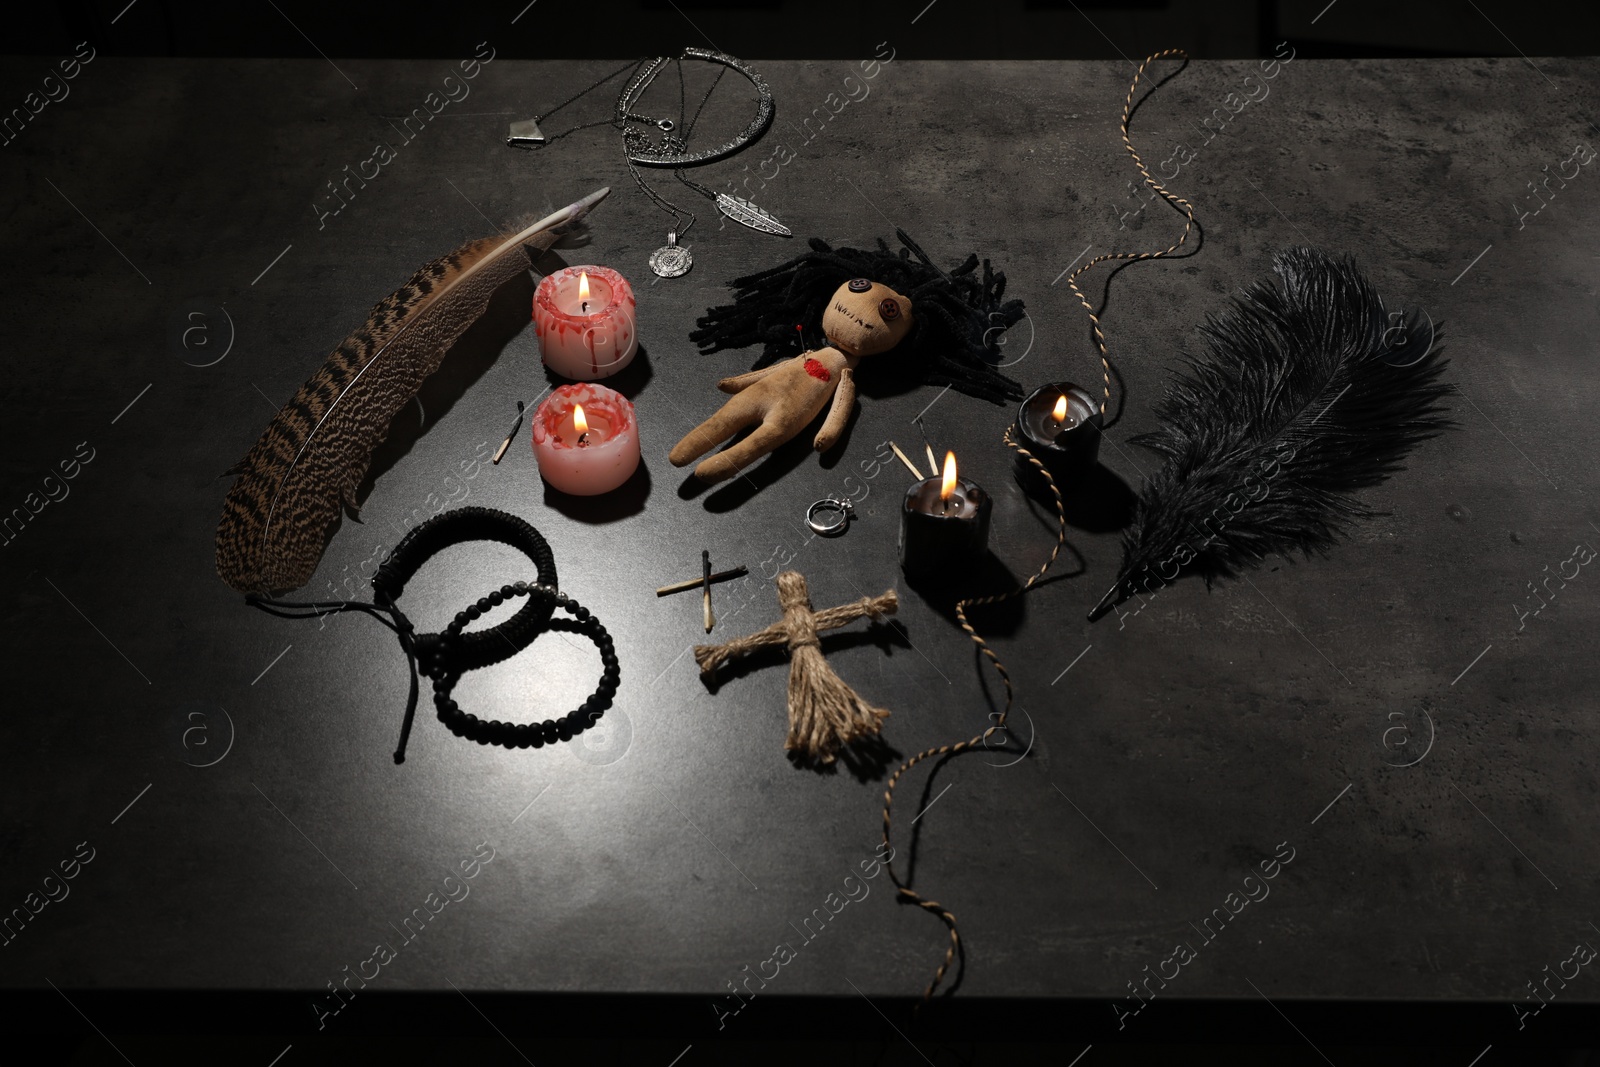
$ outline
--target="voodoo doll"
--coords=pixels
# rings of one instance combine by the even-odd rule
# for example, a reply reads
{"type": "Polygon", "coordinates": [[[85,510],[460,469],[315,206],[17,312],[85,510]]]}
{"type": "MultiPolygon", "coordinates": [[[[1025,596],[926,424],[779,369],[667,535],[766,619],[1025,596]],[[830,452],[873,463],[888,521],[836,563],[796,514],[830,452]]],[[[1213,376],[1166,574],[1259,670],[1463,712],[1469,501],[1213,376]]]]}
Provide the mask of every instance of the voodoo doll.
{"type": "Polygon", "coordinates": [[[690,337],[704,354],[763,342],[765,351],[751,372],[719,381],[719,389],[733,395],[722,408],[679,441],[668,456],[675,467],[691,463],[746,428],[755,428],[735,445],[699,463],[694,475],[707,483],[727,479],[799,434],[828,406],[828,413],[812,442],[819,453],[836,446],[848,424],[856,400],[858,370],[867,359],[927,384],[942,385],[997,403],[1021,398],[1020,386],[997,370],[1001,334],[1023,316],[1021,300],[1002,301],[1006,278],[973,256],[948,273],[938,268],[908,236],[896,230],[904,249],[894,253],[880,238],[877,250],[835,249],[813,237],[810,252],[770,270],[731,281],[735,303],[707,310],[690,337]],[[820,334],[826,345],[808,349],[803,338],[820,334]]]}

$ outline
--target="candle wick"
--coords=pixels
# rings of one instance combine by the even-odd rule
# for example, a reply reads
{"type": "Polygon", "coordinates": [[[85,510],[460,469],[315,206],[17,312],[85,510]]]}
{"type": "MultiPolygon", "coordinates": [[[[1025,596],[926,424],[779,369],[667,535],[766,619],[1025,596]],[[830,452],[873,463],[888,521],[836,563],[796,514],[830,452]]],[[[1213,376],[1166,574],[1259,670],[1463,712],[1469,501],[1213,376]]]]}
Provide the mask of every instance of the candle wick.
{"type": "Polygon", "coordinates": [[[588,433],[586,432],[579,436],[577,443],[578,447],[588,447],[588,433]]]}
{"type": "Polygon", "coordinates": [[[588,313],[588,301],[581,301],[581,313],[586,314],[588,313]]]}

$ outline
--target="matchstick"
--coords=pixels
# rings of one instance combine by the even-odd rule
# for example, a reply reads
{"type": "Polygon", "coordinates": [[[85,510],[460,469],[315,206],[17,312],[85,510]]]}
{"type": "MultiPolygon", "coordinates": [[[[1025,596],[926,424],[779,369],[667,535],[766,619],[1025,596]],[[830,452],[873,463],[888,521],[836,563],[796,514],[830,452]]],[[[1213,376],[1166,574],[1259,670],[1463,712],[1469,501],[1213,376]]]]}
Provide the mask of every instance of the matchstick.
{"type": "Polygon", "coordinates": [[[702,554],[703,564],[703,577],[702,581],[703,601],[704,627],[706,633],[711,633],[715,621],[711,601],[711,566],[708,550],[703,550],[702,554]]]}
{"type": "MultiPolygon", "coordinates": [[[[705,581],[703,577],[662,586],[656,590],[656,595],[660,597],[701,588],[705,581]]],[[[748,573],[747,566],[741,565],[732,569],[714,573],[710,577],[710,582],[714,584],[744,576],[748,573]]]]}
{"type": "Polygon", "coordinates": [[[911,472],[916,479],[923,480],[925,477],[922,473],[898,446],[891,439],[890,444],[895,454],[901,461],[911,472]]]}

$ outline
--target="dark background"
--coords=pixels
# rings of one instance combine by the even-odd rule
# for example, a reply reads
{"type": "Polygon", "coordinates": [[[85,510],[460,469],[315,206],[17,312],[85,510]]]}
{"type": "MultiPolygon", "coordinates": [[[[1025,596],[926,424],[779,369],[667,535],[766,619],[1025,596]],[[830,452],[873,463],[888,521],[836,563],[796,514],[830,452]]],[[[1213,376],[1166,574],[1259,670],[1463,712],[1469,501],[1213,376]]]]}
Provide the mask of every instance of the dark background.
{"type": "MultiPolygon", "coordinates": [[[[873,6],[874,18],[863,18],[864,5],[847,3],[605,3],[596,5],[540,0],[520,26],[527,32],[514,37],[503,32],[508,10],[515,13],[527,0],[508,0],[491,8],[415,3],[312,5],[307,0],[246,0],[239,4],[163,3],[160,0],[110,0],[107,4],[41,4],[6,16],[0,53],[51,57],[69,54],[78,40],[92,40],[101,54],[112,57],[287,57],[320,60],[320,53],[333,57],[455,59],[471,53],[472,44],[491,35],[502,59],[601,59],[663,53],[679,45],[710,43],[734,54],[753,59],[859,59],[869,52],[862,47],[863,29],[887,19],[876,17],[879,12],[893,13],[898,26],[930,6],[926,0],[873,6]],[[592,27],[601,18],[603,31],[592,27]]],[[[1592,6],[1506,3],[1505,0],[1455,0],[1455,2],[1374,2],[1374,0],[1239,0],[1224,2],[1132,2],[1133,3],[999,2],[978,6],[965,0],[936,0],[938,17],[919,20],[916,59],[1136,59],[1159,48],[1182,46],[1198,59],[1252,59],[1273,54],[1274,45],[1284,39],[1292,41],[1300,57],[1354,57],[1389,59],[1398,57],[1511,56],[1516,62],[1495,67],[1494,79],[1506,79],[1507,94],[1522,93],[1526,90],[1516,81],[1527,74],[1521,62],[1525,56],[1584,56],[1600,52],[1600,16],[1592,6]]],[[[11,992],[0,1019],[13,1026],[25,1019],[36,1029],[48,1022],[66,1027],[73,1037],[62,1044],[62,1062],[85,1064],[122,1062],[90,1027],[97,1023],[116,1037],[133,1062],[190,1062],[172,1058],[160,1035],[208,1035],[207,1041],[185,1044],[198,1062],[265,1063],[281,1044],[271,1037],[280,1029],[282,1019],[301,1009],[298,999],[272,993],[198,991],[188,995],[128,993],[115,988],[100,991],[73,990],[74,1004],[96,1022],[80,1021],[49,988],[39,994],[11,992]],[[253,1032],[254,1039],[224,1038],[241,1032],[253,1032]],[[144,1041],[123,1034],[143,1034],[144,1041]]],[[[1594,1061],[1583,1053],[1558,1051],[1559,1047],[1592,1042],[1594,1013],[1572,1004],[1573,1014],[1564,1014],[1569,1005],[1556,1005],[1538,1021],[1537,1028],[1519,1051],[1500,1043],[1480,1062],[1472,1057],[1478,1053],[1477,1043],[1433,1055],[1424,1054],[1451,1039],[1464,1040],[1470,1023],[1509,1018],[1506,1000],[1479,1003],[1295,1003],[1289,1009],[1299,1030],[1331,1054],[1334,1063],[1459,1063],[1460,1067],[1494,1067],[1508,1062],[1574,1064],[1594,1061]],[[1380,1054],[1376,1046],[1404,1044],[1403,1049],[1380,1054]]],[[[535,1062],[638,1062],[667,1066],[682,1045],[670,1036],[678,1020],[701,1009],[701,999],[678,1002],[668,995],[607,1000],[602,997],[574,1003],[546,996],[530,1004],[528,998],[512,993],[475,994],[475,1002],[535,1053],[535,1062]],[[615,1045],[598,1059],[591,1040],[580,1040],[581,1035],[640,1036],[638,1046],[615,1045]]],[[[364,1015],[354,1025],[363,1029],[327,1040],[314,1048],[297,1037],[293,1060],[285,1058],[278,1067],[292,1067],[293,1062],[323,1062],[319,1057],[345,1056],[345,1062],[419,1062],[424,1054],[454,1062],[522,1062],[514,1059],[498,1037],[482,1038],[483,1019],[453,993],[413,994],[416,999],[377,993],[362,1002],[364,1015]],[[395,1031],[415,1035],[376,1047],[371,1042],[395,1031]]],[[[1317,1062],[1307,1045],[1296,1042],[1275,1010],[1258,1001],[1205,1001],[1197,1004],[1173,1000],[1166,1003],[1161,1022],[1130,1037],[1147,1045],[1144,1049],[1119,1049],[1110,1043],[1098,1043],[1078,1067],[1095,1067],[1096,1063],[1183,1063],[1198,1059],[1201,1063],[1228,1057],[1228,1062],[1317,1062]],[[1228,1047],[1231,1042],[1252,1047],[1241,1049],[1228,1047]],[[1191,1042],[1208,1041],[1214,1044],[1197,1047],[1191,1042]]],[[[751,1028],[742,1032],[770,1036],[798,1035],[814,1040],[836,1037],[838,1046],[792,1045],[791,1052],[802,1049],[811,1063],[918,1063],[910,1048],[893,1035],[885,1036],[877,1011],[866,999],[841,1001],[838,997],[773,998],[763,1004],[768,1015],[740,1021],[751,1028]]],[[[1009,1051],[1009,1062],[1050,1062],[1065,1066],[1082,1046],[1074,1037],[1081,1028],[1106,1023],[1104,1001],[1052,1001],[958,999],[946,1008],[944,1032],[936,1020],[930,1033],[965,1037],[990,1032],[997,1038],[1025,1036],[1040,1043],[1032,1048],[1018,1046],[1009,1051]],[[1042,1046],[1057,1035],[1062,1044],[1047,1050],[1042,1046]]],[[[1205,190],[1210,194],[1208,221],[1214,220],[1217,243],[1199,262],[1215,276],[1221,273],[1221,261],[1230,254],[1239,259],[1240,234],[1247,234],[1248,267],[1260,267],[1260,250],[1257,246],[1294,240],[1294,233],[1261,203],[1249,208],[1219,204],[1222,194],[1216,189],[1205,190]]],[[[1310,206],[1319,201],[1345,219],[1360,212],[1347,209],[1359,201],[1354,191],[1340,211],[1337,198],[1329,199],[1327,188],[1344,189],[1343,185],[1318,186],[1313,178],[1292,171],[1288,176],[1274,174],[1275,182],[1267,184],[1269,194],[1312,230],[1319,241],[1325,234],[1306,215],[1315,216],[1310,206]],[[1280,198],[1280,188],[1307,188],[1314,199],[1301,201],[1299,208],[1280,198]]],[[[1564,247],[1554,225],[1546,225],[1516,245],[1507,243],[1495,256],[1512,251],[1514,267],[1499,268],[1492,299],[1508,306],[1524,285],[1517,279],[1520,270],[1530,277],[1539,261],[1527,248],[1544,241],[1551,247],[1564,247]]],[[[1437,526],[1449,529],[1440,517],[1459,481],[1453,469],[1440,487],[1434,478],[1397,482],[1396,500],[1411,501],[1425,496],[1426,509],[1437,526]]],[[[69,633],[77,618],[61,612],[61,605],[48,599],[54,595],[30,575],[24,582],[32,583],[14,595],[29,598],[25,604],[35,623],[50,631],[69,633]]],[[[1195,111],[1203,97],[1209,109],[1217,94],[1202,80],[1197,90],[1192,83],[1203,71],[1167,91],[1175,99],[1159,98],[1151,122],[1160,122],[1163,114],[1181,117],[1195,111]]],[[[172,914],[190,905],[157,897],[145,902],[157,919],[145,930],[154,945],[170,944],[173,952],[184,953],[182,927],[172,922],[172,914]]],[[[363,247],[370,257],[362,268],[371,273],[393,269],[396,263],[420,262],[420,256],[439,241],[431,229],[416,236],[417,248],[363,247]]],[[[1477,229],[1469,225],[1452,245],[1435,292],[1448,296],[1448,280],[1477,251],[1477,229]]],[[[679,1067],[706,1061],[698,1058],[719,1053],[728,1059],[748,1054],[745,1062],[789,1062],[774,1057],[769,1047],[697,1044],[695,1061],[684,1060],[679,1067]]],[[[1482,183],[1482,188],[1496,192],[1514,178],[1509,187],[1518,190],[1535,154],[1505,152],[1507,158],[1494,161],[1497,180],[1503,172],[1507,181],[1482,183]]],[[[1254,165],[1241,169],[1258,177],[1270,156],[1266,147],[1249,156],[1241,147],[1237,156],[1217,155],[1206,160],[1206,167],[1215,167],[1219,183],[1241,159],[1254,165]]],[[[1283,124],[1272,128],[1280,134],[1290,129],[1309,101],[1286,90],[1272,105],[1269,122],[1283,124]]],[[[1152,305],[1157,282],[1140,278],[1136,272],[1116,284],[1123,287],[1121,309],[1152,305]]],[[[341,140],[315,156],[316,162],[294,172],[296,190],[312,187],[329,167],[323,165],[324,159],[343,163],[341,140]]],[[[325,302],[347,310],[374,297],[370,277],[355,278],[325,302]]],[[[1121,196],[1120,158],[1083,184],[1107,197],[1121,196]]],[[[1501,366],[1480,356],[1481,379],[1468,376],[1464,359],[1461,376],[1480,398],[1501,373],[1501,366]]],[[[281,641],[303,639],[263,620],[235,620],[239,627],[258,626],[273,644],[261,656],[263,664],[281,641]]],[[[267,384],[274,397],[287,391],[303,376],[304,366],[298,363],[267,384]]],[[[1047,279],[1053,269],[1031,280],[1023,269],[1013,270],[1019,287],[1031,283],[1040,307],[1046,307],[1047,279]]],[[[626,199],[633,190],[621,188],[603,218],[612,233],[625,229],[611,220],[628,209],[626,199]]],[[[1529,920],[1508,915],[1491,900],[1483,905],[1485,927],[1529,920]]],[[[1199,296],[1170,317],[1192,323],[1217,293],[1199,296]]],[[[1514,715],[1519,729],[1524,718],[1538,726],[1548,708],[1518,701],[1514,715]]],[[[1512,691],[1535,684],[1515,677],[1496,679],[1495,698],[1503,705],[1512,691]]],[[[1059,602],[1049,604],[1071,612],[1075,629],[1083,598],[1056,587],[1059,602]]],[[[1485,310],[1479,319],[1468,319],[1463,336],[1490,336],[1488,320],[1502,316],[1485,310]]],[[[7,484],[21,485],[40,448],[14,448],[23,472],[7,484]]],[[[305,355],[324,339],[321,334],[295,343],[274,345],[274,350],[305,355]]],[[[1492,877],[1478,869],[1464,883],[1483,891],[1479,901],[1492,897],[1492,877]]],[[[947,251],[991,236],[963,232],[940,240],[947,251]]],[[[1486,489],[1480,496],[1489,502],[1479,509],[1484,530],[1501,522],[1486,489]]],[[[1530,128],[1539,127],[1542,101],[1528,94],[1525,117],[1530,128]]],[[[1499,445],[1485,425],[1473,423],[1475,448],[1499,445]]],[[[879,224],[864,206],[850,223],[863,234],[879,224]]],[[[884,1008],[902,1023],[909,1007],[909,1000],[880,1000],[884,1008]]],[[[915,926],[915,939],[905,941],[909,948],[920,953],[931,939],[925,926],[915,926]]],[[[935,1055],[941,1066],[958,1061],[962,1045],[944,1046],[935,1055]]],[[[1355,169],[1358,176],[1384,174],[1388,156],[1355,169]]],[[[1413,585],[1410,613],[1425,613],[1428,604],[1419,585],[1413,585]]],[[[1098,547],[1097,565],[1104,570],[1115,556],[1110,540],[1098,547]]],[[[286,110],[283,125],[293,131],[293,117],[309,112],[308,100],[286,110]]],[[[1564,903],[1582,909],[1585,883],[1575,883],[1564,903]]],[[[7,710],[18,717],[45,714],[55,705],[41,705],[7,710]]],[[[298,152],[308,144],[299,131],[271,143],[292,146],[298,152]]],[[[721,264],[708,254],[703,276],[696,276],[710,286],[721,264]]],[[[1103,123],[1094,149],[1115,147],[1110,126],[1103,123]]],[[[5,821],[21,825],[34,821],[32,808],[25,817],[12,804],[5,821]]],[[[119,809],[125,795],[132,795],[120,778],[104,787],[116,795],[119,809]]],[[[926,618],[913,618],[919,640],[937,633],[926,618]]],[[[63,692],[88,687],[88,679],[67,678],[56,683],[63,692]]],[[[114,375],[118,406],[124,396],[132,395],[125,375],[114,375]]],[[[41,813],[65,805],[53,796],[32,801],[41,813]]],[[[1574,320],[1565,348],[1576,350],[1584,329],[1574,320]]],[[[1026,924],[1026,911],[993,919],[997,925],[1026,924]]],[[[750,748],[766,751],[772,738],[752,731],[750,748]]],[[[875,664],[876,650],[861,649],[856,661],[862,668],[875,664]]],[[[137,128],[118,133],[119,145],[147,136],[137,128]]],[[[110,194],[98,185],[116,185],[104,174],[98,182],[86,182],[102,199],[110,194]]],[[[676,480],[668,471],[658,493],[669,500],[676,480]]],[[[1561,674],[1563,664],[1541,666],[1532,662],[1529,672],[1561,674]]],[[[340,220],[340,239],[355,241],[351,219],[340,220]]],[[[1076,326],[1076,309],[1062,304],[1061,322],[1076,326]]],[[[349,253],[346,249],[319,262],[329,271],[349,253]]],[[[354,633],[367,647],[389,649],[370,634],[354,633]]],[[[361,207],[370,212],[377,197],[398,192],[380,187],[361,207]]],[[[138,229],[127,218],[110,227],[118,235],[138,229]]],[[[1485,834],[1472,848],[1486,851],[1500,839],[1485,834]]],[[[336,315],[328,310],[318,322],[324,335],[331,328],[336,315]]],[[[191,197],[203,185],[197,178],[178,187],[191,197]]],[[[1404,188],[1421,188],[1420,168],[1406,173],[1411,180],[1404,188]]],[[[1447,564],[1440,561],[1430,573],[1448,583],[1447,564]]],[[[751,253],[751,265],[759,265],[769,253],[759,246],[751,253]]],[[[19,829],[19,838],[28,840],[27,857],[43,848],[19,829]]],[[[681,752],[684,766],[701,766],[693,761],[704,752],[681,752]]],[[[1350,78],[1370,82],[1377,79],[1372,70],[1356,71],[1350,78]]],[[[107,255],[106,276],[123,269],[122,263],[107,255]]],[[[1199,590],[1187,589],[1178,594],[1209,605],[1199,590]]],[[[1342,570],[1362,551],[1352,547],[1338,564],[1342,570]]],[[[273,235],[288,224],[275,217],[264,230],[273,235]]],[[[102,223],[103,200],[85,202],[102,223]]],[[[31,83],[32,66],[16,73],[14,81],[31,83]]],[[[7,758],[14,769],[24,757],[17,745],[7,758]]],[[[1387,907],[1368,898],[1359,901],[1371,913],[1387,907]]],[[[1560,211],[1578,211],[1578,199],[1560,201],[1560,211]]],[[[1112,205],[1095,200],[1102,225],[1112,205]]],[[[373,723],[373,734],[389,734],[390,722],[373,723]]],[[[1234,814],[1237,804],[1222,805],[1219,822],[1234,814]]],[[[1054,665],[1034,682],[1035,691],[1055,673],[1054,665]]],[[[130,482],[140,476],[130,460],[123,471],[130,482]]],[[[1028,548],[1036,547],[1038,530],[1025,530],[1028,548]]],[[[1504,576],[1496,556],[1497,579],[1492,585],[1498,595],[1504,576]]],[[[1220,73],[1210,75],[1219,92],[1228,87],[1220,73]]],[[[22,697],[34,692],[15,681],[12,692],[22,697]]],[[[935,225],[930,219],[917,218],[919,234],[935,225]]],[[[1525,352],[1519,355],[1528,362],[1507,364],[1525,370],[1534,360],[1525,352]]],[[[1308,612],[1321,594],[1310,592],[1303,607],[1308,612]]],[[[1353,240],[1349,235],[1368,231],[1334,229],[1335,235],[1353,240]]],[[[1390,260],[1409,269],[1409,261],[1391,251],[1390,260]]],[[[942,647],[964,652],[958,636],[942,647]]],[[[1153,373],[1144,385],[1148,397],[1159,377],[1153,373]]],[[[1502,738],[1492,734],[1488,747],[1501,751],[1502,738]]],[[[258,160],[250,165],[270,172],[275,164],[258,160]]],[[[1258,760],[1265,769],[1276,765],[1277,755],[1258,760]]],[[[209,172],[224,172],[231,168],[213,160],[209,172]]],[[[154,807],[161,799],[160,789],[143,802],[154,807]]],[[[1468,341],[1464,353],[1491,347],[1468,341]]],[[[227,908],[229,900],[203,902],[207,907],[227,908]]],[[[295,201],[300,224],[306,226],[304,206],[295,201]]],[[[118,622],[124,626],[135,615],[131,606],[118,622]]],[[[46,188],[39,199],[58,210],[46,188]]],[[[214,455],[194,464],[210,471],[214,455]]],[[[960,850],[951,846],[944,857],[955,862],[960,850]]],[[[25,872],[15,871],[8,885],[25,880],[25,872]]],[[[193,639],[197,642],[213,640],[198,628],[193,639]]],[[[1414,891],[1419,899],[1434,891],[1420,885],[1414,891]]],[[[971,1053],[971,1062],[1002,1062],[971,1053]]],[[[1272,143],[1265,131],[1255,135],[1260,145],[1272,143]]],[[[1496,265],[1496,258],[1480,265],[1480,275],[1496,265]]],[[[104,150],[106,160],[125,158],[111,149],[104,150]]],[[[1548,525],[1550,513],[1541,513],[1535,526],[1548,525]]],[[[1354,134],[1338,143],[1347,154],[1354,134]]],[[[64,128],[50,135],[70,143],[64,128]]],[[[1302,727],[1286,722],[1283,729],[1297,734],[1302,727]]],[[[248,258],[251,273],[264,256],[248,258]]],[[[1484,721],[1511,722],[1485,712],[1484,721]]],[[[1502,240],[1500,228],[1482,238],[1502,240]]],[[[1101,759],[1104,753],[1092,750],[1085,759],[1101,759]]],[[[130,877],[130,883],[142,888],[148,881],[130,877]]],[[[26,405],[6,406],[7,417],[26,405]]],[[[761,680],[744,679],[744,692],[761,680]]],[[[434,738],[453,758],[464,758],[434,738]]],[[[146,404],[165,403],[158,392],[146,404]]],[[[1241,191],[1238,203],[1248,204],[1248,191],[1241,191]]],[[[844,542],[846,546],[861,546],[865,538],[844,542]]],[[[209,203],[214,209],[224,198],[220,193],[209,203]]],[[[31,542],[23,547],[42,552],[44,547],[31,542]]],[[[1370,258],[1383,263],[1384,253],[1372,252],[1370,258]]],[[[1458,417],[1477,419],[1464,407],[1458,417]]],[[[1469,199],[1489,203],[1489,193],[1469,199]]],[[[1553,796],[1562,793],[1559,782],[1549,790],[1553,796]]],[[[74,173],[93,174],[93,164],[74,173]]],[[[294,911],[293,900],[285,903],[285,914],[294,911]]],[[[1110,240],[1110,233],[1083,237],[1110,240]]],[[[1545,682],[1552,690],[1559,687],[1559,679],[1545,682]]],[[[1469,315],[1465,298],[1457,311],[1469,315]]],[[[1577,747],[1587,740],[1573,731],[1577,747]]],[[[850,827],[865,826],[870,819],[849,823],[850,827]]],[[[140,180],[160,171],[146,168],[140,180]]],[[[1581,217],[1594,217],[1585,203],[1581,217]]],[[[1436,98],[1433,107],[1440,114],[1444,106],[1436,98]]],[[[1359,925],[1351,927],[1352,938],[1360,936],[1359,925]]],[[[1008,829],[1016,823],[1014,816],[1006,815],[1008,829]]],[[[1101,95],[1085,95],[1098,106],[1101,95]]],[[[905,405],[907,415],[922,402],[905,405]]],[[[66,404],[75,417],[80,405],[66,404]]],[[[1400,191],[1393,191],[1389,203],[1400,199],[1400,191]]],[[[344,818],[342,811],[330,816],[334,822],[344,818]]],[[[1307,158],[1320,163],[1314,148],[1307,158]]],[[[1010,257],[1023,262],[1035,262],[1021,255],[1010,257]]],[[[17,169],[9,176],[22,185],[17,169]]],[[[920,1042],[929,1030],[914,1032],[920,1042]]],[[[283,298],[274,307],[286,307],[289,299],[283,298]]],[[[1315,961],[1307,962],[1307,971],[1316,970],[1315,961]]],[[[137,245],[133,251],[148,266],[137,245]]],[[[77,259],[60,257],[70,267],[77,259]]],[[[984,946],[981,932],[973,944],[984,946]]],[[[1435,462],[1443,462],[1438,453],[1429,455],[1435,462]]],[[[1373,975],[1375,991],[1382,975],[1373,975]]],[[[1510,230],[1497,215],[1497,226],[1510,230]]],[[[1464,813],[1468,824],[1478,816],[1464,813]]],[[[1490,408],[1498,421],[1502,410],[1490,408]]],[[[1500,541],[1517,540],[1496,533],[1500,541]]],[[[283,835],[292,847],[299,841],[283,835]]],[[[73,104],[81,107],[87,93],[73,104]]],[[[469,217],[463,225],[477,225],[469,217]]],[[[1120,82],[1121,71],[1110,82],[1120,82]]]]}
{"type": "MultiPolygon", "coordinates": [[[[918,56],[927,59],[1112,59],[1177,46],[1196,58],[1246,58],[1270,55],[1275,42],[1289,37],[1302,57],[1569,56],[1600,53],[1600,6],[1588,3],[1522,3],[1510,0],[1073,0],[934,0],[960,13],[919,22],[918,56]]],[[[226,4],[193,0],[102,0],[34,5],[8,14],[0,53],[53,55],[88,37],[107,55],[223,57],[315,57],[317,48],[334,57],[456,57],[529,1],[448,6],[412,0],[326,4],[299,0],[255,0],[226,4]]],[[[685,17],[724,50],[745,58],[854,59],[861,50],[853,29],[869,7],[876,17],[917,16],[929,0],[866,5],[848,0],[592,0],[535,0],[539,26],[515,39],[498,32],[495,46],[505,58],[604,58],[656,54],[663,39],[699,44],[685,29],[685,17]]]]}

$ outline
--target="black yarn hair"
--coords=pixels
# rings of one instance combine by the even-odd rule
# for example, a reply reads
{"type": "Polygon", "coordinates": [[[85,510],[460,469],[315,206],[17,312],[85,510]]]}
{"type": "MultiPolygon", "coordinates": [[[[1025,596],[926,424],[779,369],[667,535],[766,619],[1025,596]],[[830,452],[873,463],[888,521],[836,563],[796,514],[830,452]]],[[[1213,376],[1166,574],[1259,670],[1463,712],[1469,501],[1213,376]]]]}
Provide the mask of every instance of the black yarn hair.
{"type": "Polygon", "coordinates": [[[1021,299],[1004,300],[1005,275],[992,269],[989,261],[972,254],[950,271],[941,270],[913,240],[897,228],[896,235],[904,247],[895,252],[879,237],[876,250],[831,247],[819,238],[809,239],[810,251],[776,267],[728,282],[735,294],[734,303],[708,309],[689,338],[705,354],[762,343],[764,350],[752,369],[764,367],[812,347],[805,338],[820,338],[823,314],[834,291],[847,280],[862,277],[887,285],[912,300],[913,329],[894,350],[869,362],[888,364],[926,384],[951,387],[968,395],[997,403],[1022,398],[1022,386],[994,368],[1000,360],[999,336],[1024,316],[1021,299]]]}

